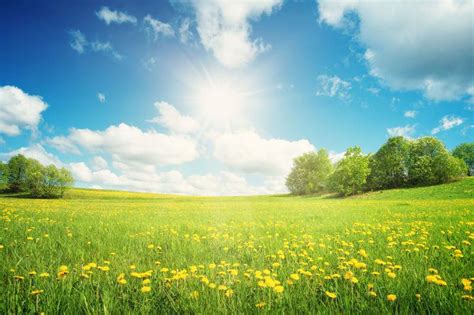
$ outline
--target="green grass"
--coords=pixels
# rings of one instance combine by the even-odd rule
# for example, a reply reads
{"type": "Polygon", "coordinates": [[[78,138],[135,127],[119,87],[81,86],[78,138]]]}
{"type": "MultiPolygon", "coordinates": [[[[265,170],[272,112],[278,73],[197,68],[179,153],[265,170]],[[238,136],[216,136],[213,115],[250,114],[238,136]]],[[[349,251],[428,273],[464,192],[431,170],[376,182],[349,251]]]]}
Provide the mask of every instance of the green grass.
{"type": "Polygon", "coordinates": [[[319,197],[263,196],[245,197],[195,197],[74,189],[61,200],[38,200],[9,195],[0,196],[0,243],[3,247],[0,251],[0,313],[161,313],[340,313],[344,312],[379,313],[474,313],[473,302],[465,298],[473,293],[465,290],[460,280],[474,277],[474,262],[472,258],[474,235],[474,179],[466,179],[459,182],[439,186],[379,192],[346,199],[327,199],[319,197]],[[131,273],[150,271],[151,293],[141,293],[143,279],[134,278],[131,273]],[[426,282],[426,276],[434,273],[428,269],[435,268],[447,286],[426,282]],[[68,266],[68,274],[58,280],[58,268],[63,265],[68,266]],[[343,277],[350,270],[359,282],[355,284],[343,277]],[[275,280],[280,281],[284,291],[279,293],[274,292],[275,280]],[[108,270],[82,268],[92,262],[108,270]],[[127,282],[124,286],[117,283],[117,278],[122,272],[127,282]],[[225,291],[209,287],[210,283],[225,286],[225,291]],[[368,284],[373,285],[376,297],[369,296],[368,284]],[[395,294],[398,298],[393,302],[387,301],[387,294],[395,294]],[[297,274],[299,279],[288,284],[291,274],[297,274]],[[36,289],[45,291],[35,297],[30,293],[36,289]],[[334,300],[326,295],[326,291],[337,293],[334,300]],[[41,272],[48,272],[50,277],[39,278],[41,272]],[[263,280],[265,270],[269,271],[269,279],[263,280]],[[388,271],[393,271],[395,279],[388,277],[388,271]],[[22,276],[25,280],[15,280],[14,276],[22,276]],[[383,261],[385,265],[376,264],[376,259],[383,261]],[[366,251],[367,257],[359,253],[362,249],[366,251]],[[210,269],[209,264],[217,264],[215,269],[210,269]],[[27,274],[32,271],[36,271],[35,277],[27,274]],[[416,299],[415,294],[421,294],[421,300],[416,299]],[[255,305],[264,302],[264,306],[260,308],[255,305]],[[378,277],[371,272],[381,272],[378,277]]]}

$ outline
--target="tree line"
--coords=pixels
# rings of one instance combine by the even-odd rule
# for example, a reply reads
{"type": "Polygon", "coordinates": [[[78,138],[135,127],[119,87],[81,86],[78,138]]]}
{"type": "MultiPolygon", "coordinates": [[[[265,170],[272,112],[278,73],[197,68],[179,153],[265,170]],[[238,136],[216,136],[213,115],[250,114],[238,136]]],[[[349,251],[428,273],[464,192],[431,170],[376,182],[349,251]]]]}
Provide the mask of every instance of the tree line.
{"type": "Polygon", "coordinates": [[[347,149],[343,159],[334,165],[330,161],[328,153],[324,148],[318,151],[306,153],[294,159],[293,166],[286,180],[286,185],[290,192],[297,195],[331,192],[346,196],[357,194],[367,191],[440,184],[452,181],[463,176],[474,174],[474,143],[464,143],[455,148],[452,153],[448,151],[443,143],[439,139],[432,137],[424,137],[413,140],[402,137],[392,137],[374,154],[364,154],[359,146],[355,146],[347,149]]]}
{"type": "Polygon", "coordinates": [[[58,168],[53,165],[45,166],[36,160],[19,154],[14,156],[6,163],[0,162],[0,186],[6,187],[6,191],[13,193],[27,193],[31,196],[37,198],[62,198],[66,190],[73,186],[74,180],[70,171],[64,168],[58,168]]]}

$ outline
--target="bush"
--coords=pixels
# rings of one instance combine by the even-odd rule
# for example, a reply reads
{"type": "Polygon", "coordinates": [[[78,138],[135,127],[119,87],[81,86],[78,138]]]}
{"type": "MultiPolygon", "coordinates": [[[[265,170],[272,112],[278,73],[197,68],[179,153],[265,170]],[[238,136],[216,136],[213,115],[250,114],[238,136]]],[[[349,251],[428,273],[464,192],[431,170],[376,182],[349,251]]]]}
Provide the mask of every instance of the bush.
{"type": "Polygon", "coordinates": [[[452,156],[441,141],[433,137],[423,137],[411,142],[409,155],[408,170],[409,184],[414,186],[439,184],[448,182],[463,175],[460,170],[467,172],[465,164],[463,166],[459,159],[452,156]]]}
{"type": "Polygon", "coordinates": [[[300,195],[303,194],[310,194],[325,191],[327,179],[333,168],[326,150],[321,149],[317,152],[306,153],[301,156],[294,159],[293,167],[286,180],[286,185],[291,193],[300,195]]]}
{"type": "Polygon", "coordinates": [[[23,192],[27,191],[28,187],[27,180],[27,175],[28,159],[19,153],[18,155],[12,157],[8,162],[8,189],[12,192],[23,192]]]}
{"type": "Polygon", "coordinates": [[[370,158],[370,166],[371,172],[368,179],[368,189],[385,189],[408,186],[408,166],[410,147],[410,141],[403,137],[392,137],[370,158]]]}
{"type": "Polygon", "coordinates": [[[54,165],[44,166],[35,159],[28,159],[21,155],[13,156],[8,163],[8,178],[9,190],[13,192],[28,192],[32,197],[41,198],[58,198],[63,197],[65,191],[74,184],[74,180],[70,172],[66,168],[57,169],[54,165]]]}
{"type": "Polygon", "coordinates": [[[0,161],[0,189],[3,189],[7,187],[8,183],[8,173],[9,175],[8,169],[8,165],[0,161]]]}
{"type": "Polygon", "coordinates": [[[370,172],[369,161],[369,157],[363,154],[360,147],[355,146],[348,149],[347,150],[343,159],[338,163],[334,172],[329,179],[329,186],[330,190],[345,196],[356,194],[362,192],[367,180],[367,178],[370,172]]]}
{"type": "Polygon", "coordinates": [[[463,160],[467,165],[468,170],[467,171],[467,175],[472,176],[474,175],[474,142],[470,142],[472,143],[464,143],[459,145],[453,150],[452,154],[456,157],[463,160]]]}

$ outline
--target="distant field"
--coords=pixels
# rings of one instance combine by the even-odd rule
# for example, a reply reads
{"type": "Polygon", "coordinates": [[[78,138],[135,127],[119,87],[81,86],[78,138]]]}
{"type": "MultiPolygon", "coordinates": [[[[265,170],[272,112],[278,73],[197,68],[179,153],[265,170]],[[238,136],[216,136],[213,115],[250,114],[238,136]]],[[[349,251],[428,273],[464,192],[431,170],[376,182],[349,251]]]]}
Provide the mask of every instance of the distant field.
{"type": "Polygon", "coordinates": [[[474,179],[444,185],[412,189],[383,191],[345,199],[279,196],[234,197],[192,197],[76,189],[69,192],[64,200],[37,200],[5,195],[0,198],[0,279],[0,313],[197,313],[294,313],[298,312],[319,313],[474,313],[472,282],[474,278],[473,244],[474,240],[474,179]]]}

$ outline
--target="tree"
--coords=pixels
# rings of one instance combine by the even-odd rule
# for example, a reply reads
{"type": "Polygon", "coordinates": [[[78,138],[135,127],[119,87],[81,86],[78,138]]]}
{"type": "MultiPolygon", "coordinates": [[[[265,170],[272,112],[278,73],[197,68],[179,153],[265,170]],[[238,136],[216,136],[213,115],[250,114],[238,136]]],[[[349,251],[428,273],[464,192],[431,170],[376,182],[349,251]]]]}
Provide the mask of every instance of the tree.
{"type": "Polygon", "coordinates": [[[53,164],[45,167],[35,160],[31,160],[27,171],[28,185],[31,196],[45,198],[58,198],[63,197],[65,190],[71,187],[74,182],[73,178],[70,172],[64,168],[58,169],[53,164]]]}
{"type": "Polygon", "coordinates": [[[8,166],[7,164],[0,161],[0,189],[2,189],[6,187],[8,183],[8,175],[9,173],[8,166]]]}
{"type": "Polygon", "coordinates": [[[28,163],[28,159],[19,153],[18,155],[14,156],[9,160],[8,165],[8,187],[10,191],[15,192],[23,192],[27,190],[27,177],[26,175],[28,163]]]}
{"type": "Polygon", "coordinates": [[[370,166],[371,172],[368,181],[368,187],[371,189],[386,189],[406,186],[408,182],[408,165],[410,149],[410,141],[405,138],[400,136],[401,137],[391,137],[370,159],[370,166]]]}
{"type": "Polygon", "coordinates": [[[367,178],[370,172],[369,161],[369,157],[363,154],[360,147],[357,146],[348,148],[343,159],[338,163],[334,172],[329,179],[329,186],[332,192],[336,192],[345,196],[356,194],[362,192],[364,185],[366,184],[367,178]]]}
{"type": "Polygon", "coordinates": [[[327,178],[332,171],[333,167],[329,158],[327,151],[321,148],[318,152],[312,152],[306,153],[301,156],[294,159],[294,163],[291,171],[286,180],[286,185],[290,192],[297,195],[316,193],[323,191],[326,187],[327,178]]]}
{"type": "Polygon", "coordinates": [[[452,156],[441,141],[433,137],[423,137],[411,142],[410,147],[410,156],[408,166],[409,183],[416,186],[421,185],[430,185],[444,183],[461,176],[461,170],[467,171],[465,166],[463,166],[459,159],[452,156]]]}
{"type": "Polygon", "coordinates": [[[472,143],[464,143],[459,145],[453,150],[452,154],[456,157],[463,160],[467,165],[468,169],[467,175],[472,176],[474,175],[474,142],[470,142],[472,143]]]}

